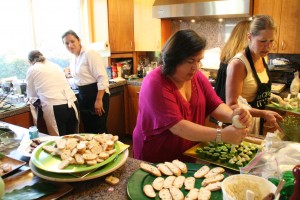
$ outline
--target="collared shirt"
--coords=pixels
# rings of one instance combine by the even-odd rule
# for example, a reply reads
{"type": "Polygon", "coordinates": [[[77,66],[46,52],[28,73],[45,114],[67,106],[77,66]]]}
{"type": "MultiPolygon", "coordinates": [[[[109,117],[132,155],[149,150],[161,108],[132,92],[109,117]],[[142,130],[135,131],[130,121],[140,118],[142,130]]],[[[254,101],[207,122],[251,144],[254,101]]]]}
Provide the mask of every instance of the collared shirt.
{"type": "Polygon", "coordinates": [[[36,63],[28,69],[26,77],[27,85],[27,95],[29,98],[36,97],[40,99],[42,106],[51,105],[56,105],[67,104],[69,100],[76,101],[76,97],[74,93],[71,89],[66,78],[64,73],[62,69],[56,64],[46,60],[44,63],[40,62],[36,63]]]}
{"type": "Polygon", "coordinates": [[[99,53],[94,50],[82,47],[79,56],[75,58],[71,61],[70,66],[71,75],[73,76],[75,83],[77,86],[81,86],[88,85],[93,83],[97,83],[98,90],[105,90],[108,94],[109,92],[109,83],[107,73],[102,61],[102,59],[99,53]]]}

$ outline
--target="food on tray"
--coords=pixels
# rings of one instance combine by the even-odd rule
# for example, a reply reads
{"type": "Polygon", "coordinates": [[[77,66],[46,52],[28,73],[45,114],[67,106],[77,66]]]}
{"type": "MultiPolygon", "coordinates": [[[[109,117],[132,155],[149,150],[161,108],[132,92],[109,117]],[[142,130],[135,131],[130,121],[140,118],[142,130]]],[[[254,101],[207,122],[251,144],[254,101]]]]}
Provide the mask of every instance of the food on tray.
{"type": "Polygon", "coordinates": [[[174,186],[178,188],[181,188],[183,186],[185,179],[185,177],[183,176],[179,176],[175,178],[173,185],[174,186]]]}
{"type": "Polygon", "coordinates": [[[95,134],[77,135],[68,135],[64,136],[59,139],[55,140],[55,146],[46,145],[41,148],[46,152],[54,156],[59,156],[62,161],[59,166],[59,169],[64,169],[70,164],[81,164],[94,165],[98,163],[102,162],[108,158],[115,152],[114,145],[118,140],[118,136],[114,136],[110,134],[104,134],[93,135],[95,134]]]}
{"type": "Polygon", "coordinates": [[[217,167],[213,168],[203,177],[208,178],[212,176],[217,176],[215,175],[220,174],[224,172],[226,170],[224,168],[220,167],[217,167]]]}
{"type": "Polygon", "coordinates": [[[36,138],[37,139],[32,139],[30,144],[29,153],[32,153],[35,148],[44,142],[46,141],[41,141],[40,139],[36,138]]]}
{"type": "Polygon", "coordinates": [[[205,178],[202,183],[202,187],[203,185],[204,187],[212,183],[218,182],[224,179],[225,178],[223,174],[216,174],[218,175],[207,177],[209,178],[205,178]]]}
{"type": "Polygon", "coordinates": [[[202,187],[202,188],[199,189],[198,198],[198,200],[209,200],[211,196],[211,191],[207,189],[202,187]]]}
{"type": "Polygon", "coordinates": [[[171,188],[169,187],[173,186],[173,184],[176,178],[176,176],[171,175],[173,176],[168,176],[164,181],[163,188],[171,188]]]}
{"type": "Polygon", "coordinates": [[[164,178],[162,177],[158,177],[153,181],[152,185],[155,190],[160,191],[162,189],[163,189],[164,178]]]}
{"type": "Polygon", "coordinates": [[[161,171],[156,167],[150,164],[143,162],[141,163],[140,164],[140,168],[145,171],[155,176],[161,176],[161,171]]]}
{"type": "MultiPolygon", "coordinates": [[[[183,164],[185,166],[187,174],[177,176],[173,173],[170,175],[166,175],[162,172],[163,176],[156,177],[152,182],[145,184],[147,185],[151,185],[154,192],[162,199],[198,199],[196,198],[205,199],[210,199],[211,195],[211,192],[216,191],[221,189],[221,182],[224,178],[224,168],[220,167],[215,167],[211,169],[207,165],[202,166],[198,169],[193,169],[193,173],[192,175],[190,170],[188,174],[188,169],[186,164],[176,159],[175,162],[183,164]],[[198,189],[196,186],[196,180],[202,178],[202,185],[198,184],[198,189]],[[193,175],[200,174],[199,176],[194,177],[193,175]],[[184,193],[186,195],[184,198],[184,193]],[[205,178],[205,174],[207,177],[205,178]]],[[[159,170],[159,172],[163,168],[158,166],[164,166],[163,169],[164,170],[169,167],[166,163],[174,163],[174,159],[172,162],[159,163],[156,167],[152,165],[148,164],[144,162],[141,163],[141,168],[147,166],[147,170],[143,170],[153,175],[153,171],[149,170],[150,166],[154,167],[154,171],[159,170]]],[[[145,195],[151,198],[155,198],[154,194],[151,195],[154,197],[150,197],[150,193],[146,194],[145,189],[151,190],[150,186],[143,186],[143,190],[145,195]]]]}
{"type": "Polygon", "coordinates": [[[0,176],[1,176],[11,171],[12,169],[12,165],[5,163],[0,162],[0,176]]]}
{"type": "Polygon", "coordinates": [[[192,188],[186,196],[185,199],[188,200],[194,200],[198,198],[198,194],[199,190],[200,189],[194,188],[193,189],[192,188]]]}
{"type": "Polygon", "coordinates": [[[238,167],[242,167],[248,164],[250,160],[254,157],[256,153],[261,147],[255,144],[248,143],[244,142],[239,145],[236,145],[232,146],[231,144],[221,143],[216,143],[210,142],[205,146],[197,148],[196,151],[197,154],[201,159],[209,161],[222,166],[226,166],[230,168],[233,168],[238,169],[238,167]]]}
{"type": "Polygon", "coordinates": [[[181,191],[181,190],[174,186],[171,186],[170,189],[169,189],[173,200],[182,200],[184,199],[184,195],[183,194],[181,191]]]}
{"type": "Polygon", "coordinates": [[[179,176],[181,175],[181,171],[176,165],[171,162],[165,162],[166,166],[171,170],[174,175],[179,176]]]}
{"type": "Polygon", "coordinates": [[[153,185],[147,184],[149,185],[145,185],[143,188],[143,190],[147,197],[148,196],[149,198],[153,198],[156,197],[156,194],[152,186],[153,185]]]}
{"type": "Polygon", "coordinates": [[[108,175],[105,179],[106,182],[111,185],[117,185],[119,182],[119,178],[115,177],[111,175],[109,177],[108,175]]]}
{"type": "Polygon", "coordinates": [[[181,171],[183,173],[187,173],[187,168],[186,164],[182,162],[177,159],[175,160],[173,160],[172,163],[176,165],[181,171]]]}
{"type": "Polygon", "coordinates": [[[205,165],[203,166],[194,173],[194,177],[197,178],[201,178],[205,176],[210,170],[211,169],[207,166],[205,165]]]}
{"type": "Polygon", "coordinates": [[[196,179],[193,177],[187,177],[185,180],[184,184],[185,186],[186,191],[187,190],[192,190],[190,189],[194,188],[196,179]]]}
{"type": "Polygon", "coordinates": [[[157,168],[160,170],[163,175],[165,175],[169,176],[173,175],[173,173],[165,164],[161,163],[159,163],[158,165],[157,163],[157,168]]]}

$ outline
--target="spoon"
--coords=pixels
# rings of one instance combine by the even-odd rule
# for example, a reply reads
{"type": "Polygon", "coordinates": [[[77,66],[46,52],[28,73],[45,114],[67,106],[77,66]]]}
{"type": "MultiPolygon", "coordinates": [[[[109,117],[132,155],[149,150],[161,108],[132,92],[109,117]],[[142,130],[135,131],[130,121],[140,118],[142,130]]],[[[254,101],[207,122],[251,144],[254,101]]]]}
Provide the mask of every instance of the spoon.
{"type": "Polygon", "coordinates": [[[276,199],[283,187],[285,183],[285,180],[283,179],[282,178],[278,185],[274,194],[273,193],[269,193],[266,197],[263,198],[263,200],[272,200],[276,199]]]}

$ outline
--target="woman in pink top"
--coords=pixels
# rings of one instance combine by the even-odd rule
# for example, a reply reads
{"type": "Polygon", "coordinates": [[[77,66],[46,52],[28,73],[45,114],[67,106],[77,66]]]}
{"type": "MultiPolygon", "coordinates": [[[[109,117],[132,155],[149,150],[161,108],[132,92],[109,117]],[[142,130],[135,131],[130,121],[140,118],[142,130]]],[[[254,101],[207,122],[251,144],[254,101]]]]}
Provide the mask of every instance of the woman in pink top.
{"type": "Polygon", "coordinates": [[[162,51],[160,59],[160,66],[150,73],[144,78],[139,96],[139,111],[136,126],[133,133],[133,152],[134,158],[151,162],[158,162],[171,161],[174,159],[179,159],[183,161],[191,161],[193,160],[183,156],[182,153],[200,141],[222,141],[234,144],[239,144],[247,134],[248,129],[237,129],[233,126],[229,126],[222,130],[204,126],[205,118],[210,115],[223,122],[231,122],[232,116],[238,114],[242,124],[249,127],[251,120],[251,116],[248,111],[241,109],[233,110],[221,101],[214,91],[206,77],[199,71],[200,61],[203,57],[204,50],[206,45],[206,40],[192,30],[180,30],[173,35],[166,43],[162,51]]]}

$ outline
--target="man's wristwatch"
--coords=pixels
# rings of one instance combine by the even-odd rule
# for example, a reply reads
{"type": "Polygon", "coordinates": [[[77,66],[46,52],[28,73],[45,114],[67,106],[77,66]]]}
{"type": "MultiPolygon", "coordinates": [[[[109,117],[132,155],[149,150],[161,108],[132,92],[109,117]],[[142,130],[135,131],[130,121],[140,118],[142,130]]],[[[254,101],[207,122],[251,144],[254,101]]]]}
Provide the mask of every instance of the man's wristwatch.
{"type": "Polygon", "coordinates": [[[222,136],[221,138],[222,133],[221,135],[221,129],[219,128],[216,129],[217,131],[215,142],[218,143],[222,142],[222,136]]]}

